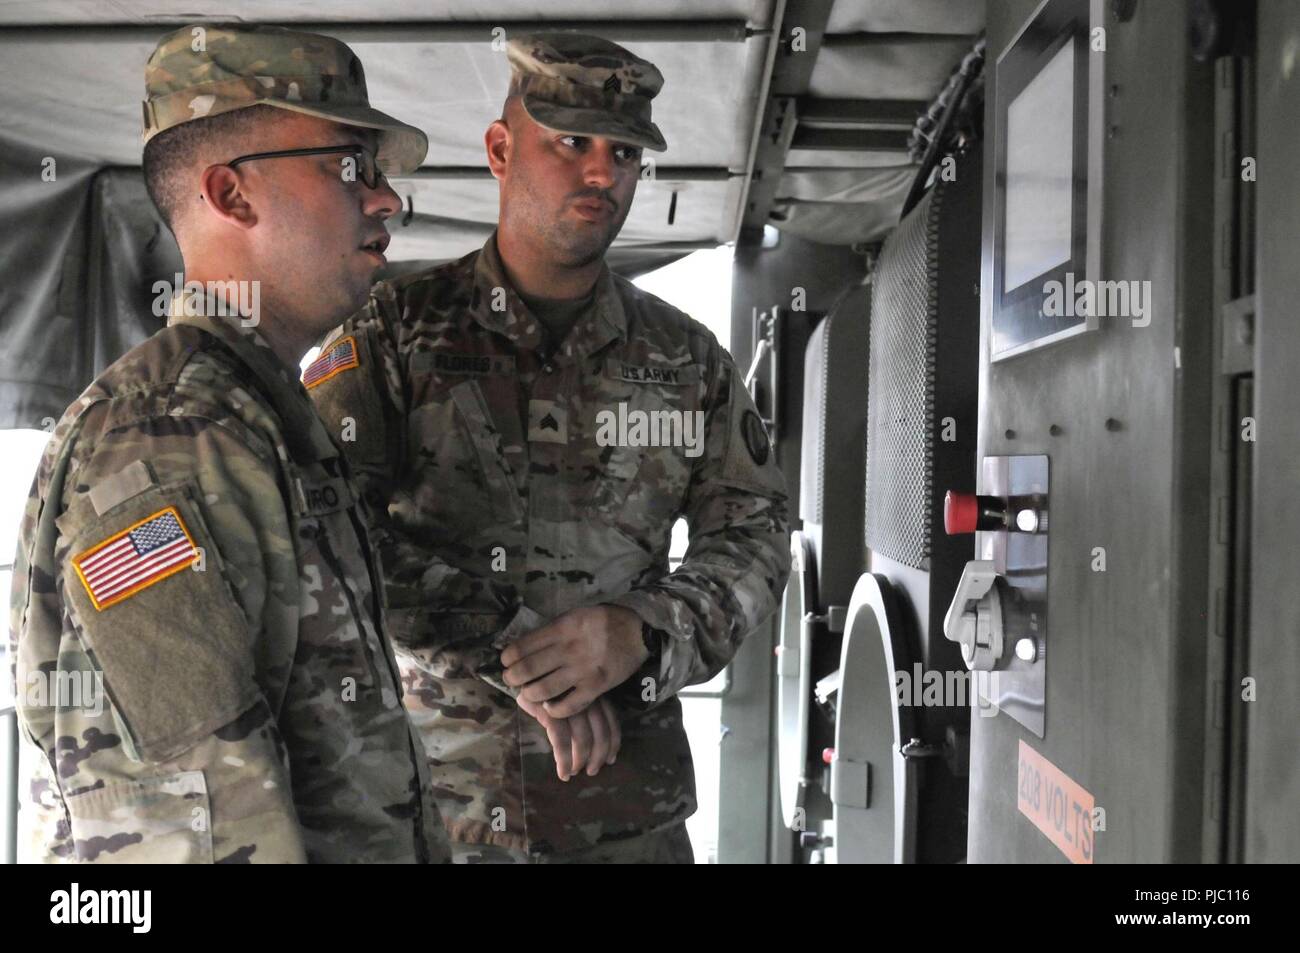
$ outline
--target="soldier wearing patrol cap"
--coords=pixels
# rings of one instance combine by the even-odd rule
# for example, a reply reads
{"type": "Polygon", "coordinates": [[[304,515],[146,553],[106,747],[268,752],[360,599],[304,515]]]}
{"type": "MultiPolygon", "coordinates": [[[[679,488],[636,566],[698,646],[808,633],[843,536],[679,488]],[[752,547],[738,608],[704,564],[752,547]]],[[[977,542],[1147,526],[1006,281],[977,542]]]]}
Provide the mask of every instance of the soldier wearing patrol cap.
{"type": "MultiPolygon", "coordinates": [[[[108,368],[63,415],[43,457],[23,523],[11,623],[22,734],[34,772],[24,787],[25,860],[118,862],[446,861],[448,853],[420,745],[401,704],[401,687],[382,619],[363,513],[346,465],[299,382],[297,363],[313,341],[362,303],[388,240],[382,222],[401,206],[381,173],[410,171],[426,154],[424,134],[369,107],[361,64],[346,46],[328,37],[259,26],[199,25],[163,37],[146,66],[144,171],[151,195],[177,236],[186,264],[185,289],[173,299],[169,325],[108,368]]],[[[330,373],[348,369],[349,356],[338,352],[330,373]]]]}
{"type": "Polygon", "coordinates": [[[385,575],[385,596],[409,708],[430,757],[434,788],[457,861],[691,861],[684,821],[695,809],[694,777],[677,691],[720,672],[743,640],[776,606],[789,568],[785,485],[739,370],[706,327],[610,272],[602,258],[628,215],[644,149],[666,148],[650,110],[663,78],[653,65],[595,36],[553,35],[510,39],[511,88],[503,114],[485,135],[488,162],[500,185],[499,227],[483,248],[456,262],[375,286],[369,305],[339,329],[320,359],[355,353],[356,364],[309,389],[334,432],[353,423],[356,439],[344,447],[372,507],[385,575]],[[690,522],[690,546],[678,570],[667,569],[671,530],[679,516],[690,522]]]}

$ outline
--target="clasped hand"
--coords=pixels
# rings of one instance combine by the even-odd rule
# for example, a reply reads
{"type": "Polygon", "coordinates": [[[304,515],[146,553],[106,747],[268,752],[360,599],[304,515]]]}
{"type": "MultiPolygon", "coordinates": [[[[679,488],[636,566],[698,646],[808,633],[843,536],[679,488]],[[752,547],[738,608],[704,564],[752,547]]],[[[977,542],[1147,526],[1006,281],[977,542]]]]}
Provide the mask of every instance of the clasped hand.
{"type": "Polygon", "coordinates": [[[634,613],[622,607],[600,605],[573,609],[508,646],[502,653],[503,679],[511,688],[521,688],[516,700],[521,708],[544,726],[555,757],[557,774],[562,781],[585,769],[593,777],[603,765],[613,764],[622,741],[616,711],[604,695],[636,672],[650,655],[641,637],[641,619],[634,613]]]}

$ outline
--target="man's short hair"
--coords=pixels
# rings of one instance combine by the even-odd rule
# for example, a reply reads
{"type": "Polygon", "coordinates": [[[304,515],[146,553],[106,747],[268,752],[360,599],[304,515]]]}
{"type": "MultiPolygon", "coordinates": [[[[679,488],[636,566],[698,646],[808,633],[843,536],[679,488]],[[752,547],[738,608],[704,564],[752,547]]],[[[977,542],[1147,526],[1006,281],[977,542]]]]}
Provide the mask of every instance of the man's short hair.
{"type": "Polygon", "coordinates": [[[511,92],[507,94],[502,107],[500,118],[501,121],[508,122],[509,114],[516,105],[519,104],[522,98],[520,94],[511,92]]]}
{"type": "Polygon", "coordinates": [[[270,106],[258,104],[210,117],[189,121],[158,134],[148,141],[143,150],[142,169],[149,197],[170,229],[175,233],[177,216],[186,205],[194,203],[198,195],[197,166],[200,161],[219,162],[236,158],[261,121],[276,109],[270,106]]]}

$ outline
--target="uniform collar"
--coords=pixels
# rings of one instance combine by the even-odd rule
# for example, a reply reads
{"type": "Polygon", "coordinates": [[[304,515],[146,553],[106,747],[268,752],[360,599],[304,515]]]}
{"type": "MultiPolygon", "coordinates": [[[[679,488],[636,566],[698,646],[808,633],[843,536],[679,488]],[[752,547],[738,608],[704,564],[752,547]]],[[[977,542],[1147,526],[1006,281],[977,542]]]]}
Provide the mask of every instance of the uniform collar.
{"type": "MultiPolygon", "coordinates": [[[[474,262],[473,287],[469,309],[471,316],[482,326],[511,340],[517,347],[537,351],[544,342],[544,328],[510,284],[501,261],[494,230],[474,262]]],[[[627,337],[626,315],[611,272],[605,263],[596,281],[593,302],[589,311],[579,317],[555,356],[569,358],[593,354],[613,340],[627,337]]]]}
{"type": "Polygon", "coordinates": [[[221,340],[253,374],[262,391],[284,423],[284,439],[293,447],[295,457],[308,454],[315,459],[325,459],[339,455],[301,383],[296,367],[290,369],[254,326],[245,326],[243,317],[209,295],[184,291],[172,296],[167,325],[189,325],[205,331],[221,340]]]}

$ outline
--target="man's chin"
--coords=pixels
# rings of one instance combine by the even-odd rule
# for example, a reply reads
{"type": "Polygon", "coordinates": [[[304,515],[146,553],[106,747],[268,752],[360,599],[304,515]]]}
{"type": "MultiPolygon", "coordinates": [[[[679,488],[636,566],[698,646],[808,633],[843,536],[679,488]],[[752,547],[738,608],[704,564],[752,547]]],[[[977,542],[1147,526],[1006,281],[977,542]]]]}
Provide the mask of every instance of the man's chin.
{"type": "Polygon", "coordinates": [[[312,320],[313,327],[317,329],[323,334],[337,327],[350,317],[363,309],[368,302],[373,281],[365,281],[364,285],[360,282],[345,288],[338,289],[336,294],[326,297],[312,320]]]}
{"type": "Polygon", "coordinates": [[[596,236],[571,233],[567,236],[568,240],[557,247],[562,248],[561,263],[568,267],[583,267],[602,259],[616,236],[617,230],[596,236]]]}

